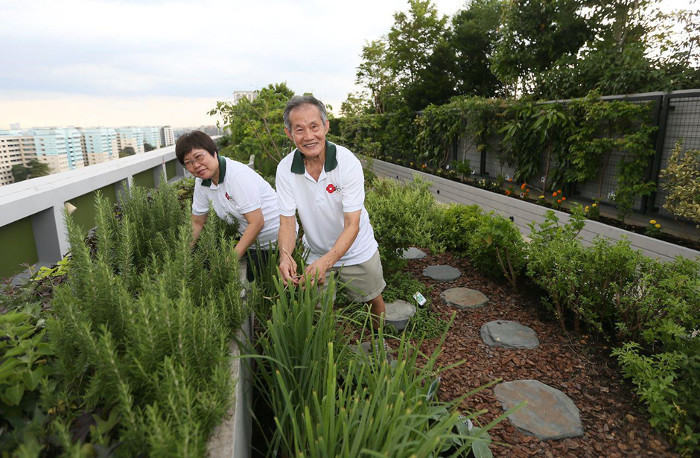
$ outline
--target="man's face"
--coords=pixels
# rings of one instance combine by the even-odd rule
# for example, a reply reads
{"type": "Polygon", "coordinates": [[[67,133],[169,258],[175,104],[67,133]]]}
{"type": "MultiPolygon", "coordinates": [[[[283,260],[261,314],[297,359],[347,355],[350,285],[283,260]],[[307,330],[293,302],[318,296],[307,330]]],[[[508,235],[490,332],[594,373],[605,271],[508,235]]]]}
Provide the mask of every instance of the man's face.
{"type": "Polygon", "coordinates": [[[191,174],[204,180],[214,178],[218,179],[219,167],[218,159],[207,151],[203,149],[193,149],[192,151],[184,156],[183,164],[191,174]]]}
{"type": "Polygon", "coordinates": [[[325,153],[325,147],[326,135],[329,129],[329,121],[323,122],[318,108],[311,104],[305,104],[292,110],[289,114],[289,119],[291,127],[291,131],[285,128],[286,134],[294,143],[299,150],[303,153],[306,158],[315,158],[325,153]]]}

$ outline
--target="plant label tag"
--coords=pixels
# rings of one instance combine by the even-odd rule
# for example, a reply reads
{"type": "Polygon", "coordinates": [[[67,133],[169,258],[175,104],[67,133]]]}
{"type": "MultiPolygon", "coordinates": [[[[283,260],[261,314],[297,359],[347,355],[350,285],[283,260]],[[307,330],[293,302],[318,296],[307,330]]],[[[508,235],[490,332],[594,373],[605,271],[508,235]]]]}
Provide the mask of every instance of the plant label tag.
{"type": "Polygon", "coordinates": [[[427,301],[423,295],[419,292],[416,292],[413,296],[413,297],[417,302],[420,306],[423,306],[427,301]]]}

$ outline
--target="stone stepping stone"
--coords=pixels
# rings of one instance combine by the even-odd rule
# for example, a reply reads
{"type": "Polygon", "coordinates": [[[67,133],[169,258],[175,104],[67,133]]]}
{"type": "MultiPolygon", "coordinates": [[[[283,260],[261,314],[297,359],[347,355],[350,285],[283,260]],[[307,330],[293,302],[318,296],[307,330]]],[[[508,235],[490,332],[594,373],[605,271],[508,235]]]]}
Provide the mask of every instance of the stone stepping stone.
{"type": "Polygon", "coordinates": [[[539,341],[534,330],[528,327],[513,321],[507,321],[500,320],[488,322],[481,327],[480,334],[484,342],[492,347],[500,346],[501,347],[517,349],[530,349],[538,347],[539,341]]]}
{"type": "Polygon", "coordinates": [[[529,403],[508,416],[511,423],[523,433],[537,437],[543,440],[583,436],[583,430],[579,410],[570,398],[560,391],[535,380],[521,380],[517,381],[501,383],[494,388],[494,394],[501,403],[504,410],[509,410],[525,400],[529,403]]]}
{"type": "Polygon", "coordinates": [[[416,309],[414,305],[402,300],[398,300],[394,302],[385,304],[385,323],[393,325],[398,331],[404,330],[408,323],[410,318],[416,313],[416,309]]]}
{"type": "Polygon", "coordinates": [[[411,260],[424,258],[427,254],[418,248],[412,247],[409,248],[403,251],[402,256],[403,259],[411,260]]]}
{"type": "Polygon", "coordinates": [[[456,307],[460,309],[474,309],[487,305],[488,299],[484,294],[479,291],[467,288],[460,287],[458,288],[453,288],[443,291],[440,296],[448,305],[456,307]]]}
{"type": "Polygon", "coordinates": [[[451,266],[447,265],[436,265],[434,266],[430,266],[425,268],[422,273],[426,276],[438,281],[447,282],[455,280],[461,276],[461,272],[457,269],[451,266]]]}

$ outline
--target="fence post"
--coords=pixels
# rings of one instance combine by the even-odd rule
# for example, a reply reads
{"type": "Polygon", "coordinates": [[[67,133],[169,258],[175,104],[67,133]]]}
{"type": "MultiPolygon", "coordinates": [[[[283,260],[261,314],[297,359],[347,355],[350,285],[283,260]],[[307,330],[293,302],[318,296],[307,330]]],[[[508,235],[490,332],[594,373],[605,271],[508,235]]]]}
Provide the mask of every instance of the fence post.
{"type": "MultiPolygon", "coordinates": [[[[654,124],[658,127],[655,138],[655,154],[650,160],[645,179],[648,181],[653,179],[658,190],[661,162],[665,140],[669,109],[670,109],[670,99],[669,94],[664,94],[657,97],[654,113],[654,124]]],[[[655,209],[657,192],[655,190],[651,195],[642,197],[642,212],[645,214],[655,209]]]]}

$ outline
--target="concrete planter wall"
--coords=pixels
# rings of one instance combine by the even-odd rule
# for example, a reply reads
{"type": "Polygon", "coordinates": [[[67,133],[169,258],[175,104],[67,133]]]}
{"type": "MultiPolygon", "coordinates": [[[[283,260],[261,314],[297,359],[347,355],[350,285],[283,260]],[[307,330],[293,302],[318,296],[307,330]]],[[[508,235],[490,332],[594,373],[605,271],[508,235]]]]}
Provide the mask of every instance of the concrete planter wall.
{"type": "MultiPolygon", "coordinates": [[[[405,167],[382,161],[373,159],[366,162],[377,176],[395,179],[401,182],[412,181],[414,175],[433,183],[431,191],[438,201],[446,203],[477,204],[486,212],[494,212],[512,220],[524,236],[528,236],[530,232],[529,224],[533,222],[540,223],[545,221],[545,214],[548,208],[525,201],[513,198],[405,167]]],[[[579,237],[584,244],[590,245],[596,236],[603,236],[612,240],[619,240],[626,236],[633,248],[641,251],[647,256],[663,261],[669,261],[678,256],[693,259],[700,258],[700,252],[687,248],[594,221],[587,220],[579,237]]],[[[568,221],[570,217],[567,213],[555,211],[556,216],[562,221],[568,221]]]]}

